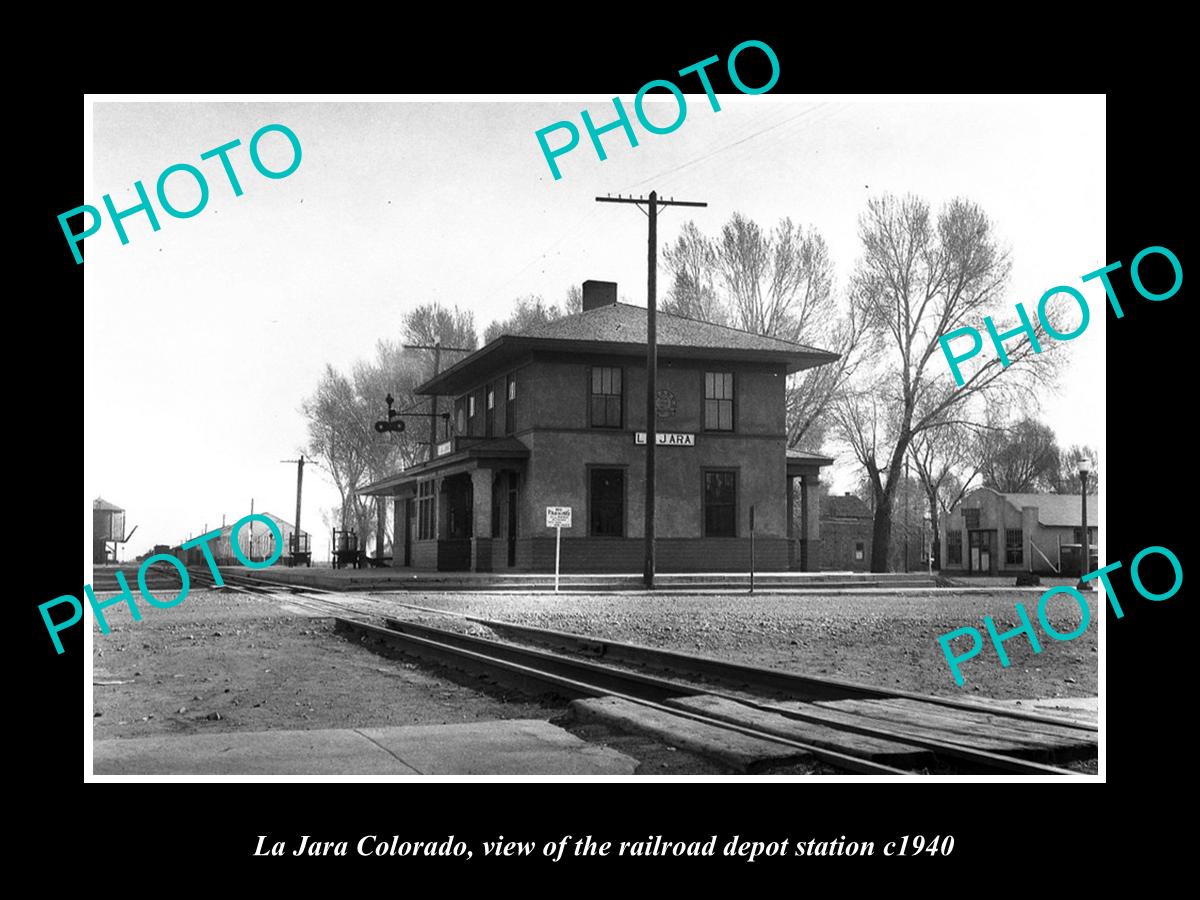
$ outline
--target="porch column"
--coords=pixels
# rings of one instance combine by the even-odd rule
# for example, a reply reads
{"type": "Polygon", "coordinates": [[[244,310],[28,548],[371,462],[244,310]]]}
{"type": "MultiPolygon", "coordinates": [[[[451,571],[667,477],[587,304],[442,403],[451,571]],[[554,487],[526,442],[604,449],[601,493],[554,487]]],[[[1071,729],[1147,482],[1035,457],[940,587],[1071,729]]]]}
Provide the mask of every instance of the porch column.
{"type": "Polygon", "coordinates": [[[396,495],[393,499],[393,521],[394,525],[393,536],[393,566],[403,566],[404,562],[402,554],[405,544],[408,522],[405,513],[405,498],[396,495]]]}
{"type": "Polygon", "coordinates": [[[377,512],[375,557],[378,562],[383,557],[386,532],[387,512],[388,507],[386,496],[381,495],[377,497],[377,512]]]}
{"type": "Polygon", "coordinates": [[[445,490],[445,477],[436,477],[435,482],[435,514],[434,533],[439,541],[447,538],[447,529],[449,518],[449,497],[445,490]]]}
{"type": "Polygon", "coordinates": [[[819,504],[817,490],[819,479],[814,475],[801,475],[801,571],[813,571],[819,567],[819,504]]]}
{"type": "Polygon", "coordinates": [[[471,473],[473,500],[473,512],[471,554],[471,570],[479,572],[492,572],[492,520],[493,490],[494,473],[491,468],[475,468],[471,473]]]}
{"type": "Polygon", "coordinates": [[[794,510],[794,490],[795,480],[794,476],[789,475],[786,480],[787,502],[786,514],[787,518],[787,527],[786,532],[788,540],[788,569],[795,569],[797,550],[795,533],[794,510]]]}

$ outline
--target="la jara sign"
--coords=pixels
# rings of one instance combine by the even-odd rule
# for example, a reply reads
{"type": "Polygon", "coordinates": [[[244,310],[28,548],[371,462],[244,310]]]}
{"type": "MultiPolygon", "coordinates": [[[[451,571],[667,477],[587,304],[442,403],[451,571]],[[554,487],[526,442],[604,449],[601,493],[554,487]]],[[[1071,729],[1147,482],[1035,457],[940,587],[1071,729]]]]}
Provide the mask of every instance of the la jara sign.
{"type": "MultiPolygon", "coordinates": [[[[686,446],[690,447],[695,446],[695,434],[691,433],[669,433],[661,432],[656,434],[656,445],[679,446],[686,446]]],[[[642,445],[646,444],[647,436],[645,432],[635,432],[635,444],[642,445]]]]}

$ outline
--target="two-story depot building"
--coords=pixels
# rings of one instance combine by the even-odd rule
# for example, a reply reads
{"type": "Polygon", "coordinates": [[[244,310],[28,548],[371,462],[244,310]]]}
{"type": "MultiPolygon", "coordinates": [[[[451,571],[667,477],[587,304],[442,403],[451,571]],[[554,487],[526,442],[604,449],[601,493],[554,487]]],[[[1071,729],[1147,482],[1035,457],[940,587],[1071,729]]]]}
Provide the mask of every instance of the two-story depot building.
{"type": "MultiPolygon", "coordinates": [[[[584,284],[583,311],[515,335],[505,334],[423,383],[417,393],[454,397],[448,434],[440,434],[430,459],[366,487],[362,493],[395,498],[394,564],[423,569],[491,571],[553,571],[556,532],[546,525],[546,507],[571,507],[573,524],[562,532],[561,568],[568,572],[640,572],[643,568],[647,314],[644,308],[618,303],[615,283],[590,281],[584,284]]],[[[659,571],[747,571],[750,563],[751,509],[754,513],[755,564],[761,570],[816,569],[818,469],[832,459],[786,449],[785,382],[788,374],[834,361],[836,354],[778,339],[662,313],[658,315],[656,514],[657,558],[659,571]],[[801,534],[793,532],[794,478],[801,479],[801,534]]]]}

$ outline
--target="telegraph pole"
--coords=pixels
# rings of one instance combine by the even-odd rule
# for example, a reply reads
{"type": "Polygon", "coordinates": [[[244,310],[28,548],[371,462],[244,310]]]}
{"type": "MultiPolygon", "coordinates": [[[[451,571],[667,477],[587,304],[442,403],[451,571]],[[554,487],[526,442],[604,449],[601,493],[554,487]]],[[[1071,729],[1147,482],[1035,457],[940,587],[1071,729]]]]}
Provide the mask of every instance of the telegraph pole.
{"type": "MultiPolygon", "coordinates": [[[[440,373],[440,363],[441,351],[445,349],[452,352],[474,353],[472,348],[443,347],[439,338],[434,345],[402,345],[404,349],[423,350],[434,350],[434,378],[440,373]]],[[[430,442],[429,459],[433,459],[436,452],[437,441],[436,436],[436,424],[438,413],[438,396],[435,392],[431,397],[432,411],[428,414],[430,418],[430,442]]]]}
{"type": "Polygon", "coordinates": [[[653,590],[656,565],[655,540],[655,468],[657,435],[656,418],[656,374],[657,356],[656,323],[657,218],[659,206],[676,206],[707,207],[706,202],[659,200],[656,192],[652,191],[648,198],[596,197],[596,202],[629,203],[636,204],[641,210],[643,202],[647,205],[648,227],[647,326],[646,461],[645,490],[645,522],[644,526],[645,544],[644,583],[648,590],[653,590]]]}
{"type": "Polygon", "coordinates": [[[293,540],[293,565],[295,565],[300,549],[300,541],[301,529],[300,525],[303,470],[305,462],[302,454],[299,459],[280,461],[284,463],[297,463],[297,476],[296,505],[293,540]]]}

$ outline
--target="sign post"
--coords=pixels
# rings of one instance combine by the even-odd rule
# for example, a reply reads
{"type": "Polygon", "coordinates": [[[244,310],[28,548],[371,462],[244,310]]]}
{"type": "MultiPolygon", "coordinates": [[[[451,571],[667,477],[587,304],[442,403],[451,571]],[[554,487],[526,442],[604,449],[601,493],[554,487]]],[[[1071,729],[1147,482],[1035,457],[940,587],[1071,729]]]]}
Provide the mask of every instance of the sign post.
{"type": "Polygon", "coordinates": [[[750,594],[754,594],[755,560],[755,507],[751,504],[750,511],[750,594]]]}
{"type": "Polygon", "coordinates": [[[556,528],[555,575],[554,587],[555,593],[559,592],[560,561],[561,555],[561,534],[562,528],[572,528],[572,507],[546,507],[546,526],[556,528]]]}

